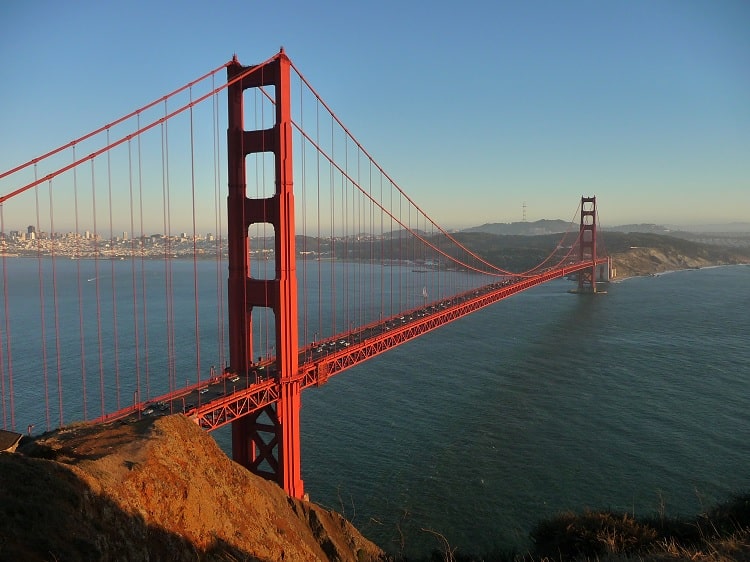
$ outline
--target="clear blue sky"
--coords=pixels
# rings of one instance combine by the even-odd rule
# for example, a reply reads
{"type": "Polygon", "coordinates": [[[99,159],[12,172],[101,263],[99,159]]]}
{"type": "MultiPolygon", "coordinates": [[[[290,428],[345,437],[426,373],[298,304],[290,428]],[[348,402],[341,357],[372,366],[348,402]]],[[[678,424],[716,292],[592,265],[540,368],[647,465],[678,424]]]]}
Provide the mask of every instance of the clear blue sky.
{"type": "Polygon", "coordinates": [[[511,1],[418,2],[409,0],[369,2],[132,1],[124,2],[0,0],[0,172],[109,121],[181,85],[230,59],[235,52],[245,65],[263,61],[284,46],[290,57],[364,146],[419,205],[444,226],[455,227],[521,220],[524,201],[528,220],[571,217],[582,194],[597,194],[601,221],[606,225],[640,222],[699,224],[750,220],[750,3],[745,0],[511,1]]]}

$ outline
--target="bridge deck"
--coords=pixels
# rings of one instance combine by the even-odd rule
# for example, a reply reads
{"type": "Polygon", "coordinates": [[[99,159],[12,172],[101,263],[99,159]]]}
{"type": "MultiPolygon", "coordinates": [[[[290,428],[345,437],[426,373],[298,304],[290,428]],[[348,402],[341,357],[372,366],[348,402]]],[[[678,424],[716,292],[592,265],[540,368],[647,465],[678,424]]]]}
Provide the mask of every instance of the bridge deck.
{"type": "MultiPolygon", "coordinates": [[[[298,371],[292,381],[297,382],[302,389],[325,384],[330,377],[448,323],[523,291],[547,282],[592,267],[591,262],[579,262],[546,271],[536,276],[498,282],[420,307],[321,342],[317,342],[300,350],[298,371]]],[[[123,409],[94,421],[106,421],[144,415],[160,415],[182,411],[207,431],[213,430],[276,402],[280,395],[280,385],[272,359],[257,366],[247,373],[226,373],[167,395],[123,409]]],[[[607,264],[607,258],[598,258],[595,265],[607,264]]]]}

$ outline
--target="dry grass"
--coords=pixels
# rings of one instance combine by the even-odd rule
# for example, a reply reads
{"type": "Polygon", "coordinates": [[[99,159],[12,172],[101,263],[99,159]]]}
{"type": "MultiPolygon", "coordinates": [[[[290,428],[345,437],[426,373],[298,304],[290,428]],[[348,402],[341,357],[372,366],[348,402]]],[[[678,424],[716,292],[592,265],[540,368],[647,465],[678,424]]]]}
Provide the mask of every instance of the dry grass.
{"type": "MultiPolygon", "coordinates": [[[[465,555],[450,546],[445,538],[439,535],[443,542],[430,556],[419,560],[434,562],[565,562],[569,561],[624,562],[638,561],[651,562],[695,561],[700,562],[750,562],[750,493],[732,499],[692,519],[667,517],[663,511],[651,517],[637,518],[630,514],[605,511],[587,511],[581,514],[568,512],[538,523],[531,533],[532,547],[527,553],[499,552],[478,555],[465,555]]],[[[409,558],[408,562],[417,562],[409,558]]]]}
{"type": "Polygon", "coordinates": [[[609,512],[587,512],[578,515],[567,513],[539,523],[531,534],[534,545],[532,552],[523,558],[527,560],[598,560],[602,561],[629,560],[690,560],[720,562],[731,561],[750,561],[750,495],[744,495],[735,498],[694,519],[672,518],[663,516],[636,518],[629,514],[609,512]]]}

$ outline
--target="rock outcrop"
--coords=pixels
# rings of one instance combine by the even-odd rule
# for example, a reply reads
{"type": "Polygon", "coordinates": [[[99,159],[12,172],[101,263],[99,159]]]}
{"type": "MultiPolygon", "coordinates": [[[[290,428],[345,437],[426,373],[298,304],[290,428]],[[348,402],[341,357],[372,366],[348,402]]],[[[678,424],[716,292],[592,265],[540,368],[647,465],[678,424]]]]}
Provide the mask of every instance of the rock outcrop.
{"type": "Polygon", "coordinates": [[[310,503],[289,498],[279,487],[252,474],[228,458],[211,438],[181,414],[132,422],[117,422],[101,426],[79,424],[53,432],[21,445],[16,453],[0,453],[0,560],[167,560],[352,561],[385,560],[382,550],[363,537],[343,516],[310,503]]]}
{"type": "Polygon", "coordinates": [[[612,255],[613,266],[616,271],[616,279],[620,279],[637,276],[650,275],[671,271],[700,268],[717,265],[732,265],[747,262],[742,256],[722,256],[718,258],[714,256],[687,255],[675,252],[667,252],[663,248],[645,247],[639,247],[612,255]]]}

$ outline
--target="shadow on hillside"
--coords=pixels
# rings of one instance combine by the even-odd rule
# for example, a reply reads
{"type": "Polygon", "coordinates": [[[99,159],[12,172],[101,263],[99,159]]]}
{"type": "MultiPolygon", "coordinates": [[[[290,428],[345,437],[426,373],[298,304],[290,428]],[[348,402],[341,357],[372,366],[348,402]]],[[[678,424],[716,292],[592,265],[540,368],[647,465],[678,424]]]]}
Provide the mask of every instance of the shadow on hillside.
{"type": "Polygon", "coordinates": [[[24,457],[16,454],[0,453],[0,561],[65,561],[88,560],[92,561],[125,560],[178,561],[213,560],[254,561],[258,559],[219,539],[206,551],[199,550],[191,543],[182,537],[147,524],[140,515],[125,512],[116,504],[93,490],[71,470],[43,459],[24,457]]]}

